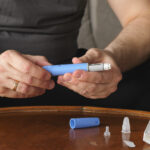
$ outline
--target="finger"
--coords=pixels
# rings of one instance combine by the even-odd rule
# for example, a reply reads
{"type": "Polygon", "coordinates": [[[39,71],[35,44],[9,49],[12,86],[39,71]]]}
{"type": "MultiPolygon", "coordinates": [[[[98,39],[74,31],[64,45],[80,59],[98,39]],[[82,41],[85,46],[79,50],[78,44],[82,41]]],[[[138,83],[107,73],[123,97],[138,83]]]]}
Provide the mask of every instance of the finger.
{"type": "Polygon", "coordinates": [[[3,79],[4,80],[5,77],[4,76],[8,77],[6,78],[11,78],[11,79],[19,81],[27,84],[33,86],[40,88],[47,89],[53,89],[55,85],[54,82],[55,81],[49,80],[40,80],[32,76],[29,75],[31,74],[22,73],[18,71],[14,68],[8,64],[7,65],[7,71],[8,71],[6,75],[3,75],[4,78],[3,79]]]}
{"type": "Polygon", "coordinates": [[[0,91],[0,95],[1,97],[14,98],[25,98],[25,95],[20,93],[18,93],[15,91],[5,88],[1,88],[0,91]]]}
{"type": "Polygon", "coordinates": [[[19,71],[23,73],[27,73],[36,78],[45,80],[49,80],[51,77],[50,73],[41,67],[35,64],[21,55],[21,54],[13,50],[9,50],[7,51],[2,54],[1,55],[2,61],[3,59],[3,64],[5,63],[4,60],[5,61],[19,71]]]}
{"type": "Polygon", "coordinates": [[[67,82],[75,85],[77,85],[80,81],[78,79],[74,78],[72,78],[72,74],[71,73],[67,73],[62,76],[59,76],[57,82],[59,84],[64,83],[62,82],[67,83],[67,82]]]}
{"type": "Polygon", "coordinates": [[[52,64],[48,62],[47,58],[43,56],[37,56],[27,55],[23,55],[24,57],[36,64],[42,67],[48,65],[52,65],[52,64]]]}
{"type": "Polygon", "coordinates": [[[16,86],[16,82],[17,82],[17,86],[16,91],[17,92],[27,95],[37,95],[37,94],[42,92],[46,90],[39,88],[27,85],[27,84],[21,82],[15,81],[11,79],[10,79],[5,80],[4,78],[3,83],[1,80],[1,86],[5,87],[3,88],[9,88],[7,89],[14,90],[12,89],[16,86]]]}
{"type": "Polygon", "coordinates": [[[68,82],[64,81],[63,76],[61,76],[59,77],[59,81],[58,83],[78,93],[84,96],[87,95],[86,92],[87,94],[88,92],[88,96],[92,96],[95,95],[100,96],[102,94],[112,92],[112,88],[116,87],[116,85],[114,84],[97,84],[93,83],[81,82],[77,81],[74,79],[73,79],[69,81],[68,82]]]}
{"type": "Polygon", "coordinates": [[[73,77],[79,80],[84,82],[95,83],[108,83],[112,81],[113,79],[113,74],[111,70],[107,71],[93,72],[84,71],[80,70],[75,71],[72,75],[72,77],[73,77]]]}
{"type": "Polygon", "coordinates": [[[85,93],[84,96],[89,98],[92,99],[104,99],[111,95],[113,93],[117,90],[117,86],[115,85],[110,85],[106,86],[105,88],[102,88],[104,89],[100,92],[97,87],[97,91],[95,91],[95,93],[89,95],[88,92],[89,94],[88,90],[86,91],[85,89],[85,93]]]}
{"type": "Polygon", "coordinates": [[[82,62],[93,63],[97,63],[103,60],[103,55],[104,55],[102,51],[101,51],[97,49],[94,48],[90,49],[85,53],[86,54],[81,57],[79,57],[80,61],[82,62]]]}
{"type": "Polygon", "coordinates": [[[23,83],[19,82],[17,87],[16,92],[23,93],[21,94],[29,95],[35,97],[33,96],[37,96],[45,91],[44,89],[33,87],[23,83]]]}
{"type": "Polygon", "coordinates": [[[1,88],[0,92],[0,96],[2,97],[13,98],[29,98],[39,96],[44,94],[46,92],[44,91],[40,91],[40,93],[36,93],[35,95],[31,95],[19,93],[15,91],[5,88],[1,88]]]}
{"type": "Polygon", "coordinates": [[[16,80],[20,82],[26,83],[28,85],[36,87],[45,89],[49,89],[50,90],[54,88],[55,84],[53,80],[46,80],[48,81],[44,80],[38,80],[38,79],[31,76],[27,74],[17,73],[19,74],[11,74],[11,76],[8,75],[8,77],[14,80],[16,80]]]}
{"type": "Polygon", "coordinates": [[[75,57],[72,59],[72,63],[75,64],[82,63],[82,62],[79,58],[75,57]]]}

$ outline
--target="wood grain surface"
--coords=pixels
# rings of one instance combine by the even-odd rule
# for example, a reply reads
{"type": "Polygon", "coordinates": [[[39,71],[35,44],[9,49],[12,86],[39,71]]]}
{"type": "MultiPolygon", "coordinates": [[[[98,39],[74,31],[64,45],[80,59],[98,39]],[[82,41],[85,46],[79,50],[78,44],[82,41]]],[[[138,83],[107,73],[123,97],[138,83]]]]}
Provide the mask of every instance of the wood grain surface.
{"type": "Polygon", "coordinates": [[[130,149],[141,150],[150,150],[150,145],[143,142],[143,133],[150,118],[150,112],[138,111],[129,110],[113,109],[102,108],[90,107],[75,107],[67,106],[63,107],[59,106],[38,106],[33,107],[20,107],[0,108],[0,150],[126,150],[130,149]],[[93,117],[100,117],[101,125],[98,127],[72,130],[69,126],[69,122],[70,118],[83,117],[93,117]],[[123,118],[127,115],[130,119],[131,127],[131,134],[122,134],[121,131],[123,118]],[[134,142],[136,146],[135,148],[130,148],[126,146],[122,141],[126,139],[134,142]],[[107,125],[111,126],[110,127],[111,137],[104,137],[104,132],[107,125]]]}

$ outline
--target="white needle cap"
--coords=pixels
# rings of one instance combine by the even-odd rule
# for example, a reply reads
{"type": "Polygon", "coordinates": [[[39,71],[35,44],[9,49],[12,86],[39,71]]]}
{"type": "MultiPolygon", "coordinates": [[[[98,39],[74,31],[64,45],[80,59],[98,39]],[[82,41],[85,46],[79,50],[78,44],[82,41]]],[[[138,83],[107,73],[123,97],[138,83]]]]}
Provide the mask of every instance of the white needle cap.
{"type": "Polygon", "coordinates": [[[133,143],[135,142],[124,140],[123,142],[129,147],[134,148],[132,147],[136,147],[137,146],[133,143]]]}
{"type": "Polygon", "coordinates": [[[150,144],[150,121],[149,121],[146,128],[144,132],[143,139],[143,141],[149,144],[150,144]]]}
{"type": "Polygon", "coordinates": [[[122,127],[122,132],[125,133],[130,133],[131,132],[130,127],[130,122],[128,117],[124,117],[122,127]]]}

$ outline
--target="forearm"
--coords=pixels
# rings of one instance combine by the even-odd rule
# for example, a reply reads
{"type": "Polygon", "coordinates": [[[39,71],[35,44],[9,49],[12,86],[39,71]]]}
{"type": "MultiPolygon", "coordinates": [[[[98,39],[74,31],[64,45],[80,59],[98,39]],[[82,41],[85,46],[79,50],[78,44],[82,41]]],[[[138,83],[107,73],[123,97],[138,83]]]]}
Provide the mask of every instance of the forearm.
{"type": "Polygon", "coordinates": [[[112,52],[113,56],[121,70],[122,71],[126,71],[138,65],[147,60],[150,56],[150,13],[145,13],[137,17],[128,23],[123,29],[120,33],[105,49],[111,52],[112,52]]]}

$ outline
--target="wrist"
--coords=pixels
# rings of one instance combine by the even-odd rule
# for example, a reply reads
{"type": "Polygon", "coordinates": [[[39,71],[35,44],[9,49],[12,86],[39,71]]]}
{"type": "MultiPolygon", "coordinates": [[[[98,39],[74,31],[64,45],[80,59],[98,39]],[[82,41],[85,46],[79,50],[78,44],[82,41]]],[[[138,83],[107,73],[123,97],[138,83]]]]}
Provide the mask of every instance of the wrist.
{"type": "Polygon", "coordinates": [[[120,70],[122,73],[123,69],[122,70],[121,66],[117,58],[117,57],[114,52],[109,49],[104,49],[105,54],[110,57],[112,58],[110,59],[112,59],[114,64],[116,64],[116,65],[120,70]]]}

